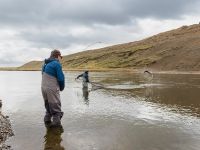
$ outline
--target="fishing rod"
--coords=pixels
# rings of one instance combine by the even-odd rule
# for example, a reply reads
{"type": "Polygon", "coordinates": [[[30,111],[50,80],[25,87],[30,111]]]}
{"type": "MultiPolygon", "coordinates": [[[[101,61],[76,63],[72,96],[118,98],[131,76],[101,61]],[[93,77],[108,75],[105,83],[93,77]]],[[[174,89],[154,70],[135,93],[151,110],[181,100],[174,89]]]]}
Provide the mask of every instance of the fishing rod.
{"type": "MultiPolygon", "coordinates": [[[[91,84],[92,88],[91,90],[94,91],[92,90],[102,89],[106,89],[105,85],[102,84],[98,82],[91,82],[91,81],[86,83],[91,84]]],[[[79,79],[75,78],[75,81],[82,81],[83,83],[83,80],[79,78],[77,78],[79,79]]]]}
{"type": "Polygon", "coordinates": [[[86,46],[83,50],[86,50],[90,47],[97,44],[102,43],[104,42],[102,42],[98,41],[100,42],[95,42],[90,44],[86,46]]]}
{"type": "Polygon", "coordinates": [[[105,85],[102,84],[97,82],[89,82],[93,87],[102,88],[103,89],[104,88],[105,89],[106,88],[105,85]]]}

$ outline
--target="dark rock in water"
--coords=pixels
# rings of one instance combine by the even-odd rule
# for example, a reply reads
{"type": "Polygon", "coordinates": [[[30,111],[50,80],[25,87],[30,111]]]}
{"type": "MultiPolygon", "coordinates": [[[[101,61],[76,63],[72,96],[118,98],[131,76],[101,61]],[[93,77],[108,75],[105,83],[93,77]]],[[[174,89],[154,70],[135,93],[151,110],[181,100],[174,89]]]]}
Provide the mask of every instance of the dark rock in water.
{"type": "Polygon", "coordinates": [[[14,135],[12,130],[11,127],[10,121],[4,116],[0,113],[0,150],[2,149],[2,150],[6,149],[7,150],[11,149],[11,147],[5,144],[6,139],[9,137],[14,135]]]}
{"type": "Polygon", "coordinates": [[[1,115],[1,110],[2,104],[2,100],[0,98],[0,113],[1,115]]]}

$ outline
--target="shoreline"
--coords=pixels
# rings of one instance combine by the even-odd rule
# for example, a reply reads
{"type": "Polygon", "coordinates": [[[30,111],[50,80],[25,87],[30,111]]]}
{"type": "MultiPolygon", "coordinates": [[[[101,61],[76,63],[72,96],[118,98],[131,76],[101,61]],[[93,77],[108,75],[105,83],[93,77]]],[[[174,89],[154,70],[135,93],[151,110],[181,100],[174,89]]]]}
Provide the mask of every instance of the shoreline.
{"type": "MultiPolygon", "coordinates": [[[[153,69],[149,68],[151,69],[125,69],[121,68],[111,69],[82,69],[84,68],[76,69],[69,69],[63,68],[63,71],[83,71],[87,70],[91,72],[118,72],[135,73],[142,73],[146,70],[147,70],[154,74],[200,74],[200,71],[187,71],[171,70],[161,71],[153,69]]],[[[14,68],[10,69],[4,69],[0,68],[0,71],[42,71],[39,69],[12,69],[14,68]]]]}
{"type": "Polygon", "coordinates": [[[11,147],[12,146],[8,145],[5,143],[8,138],[12,136],[14,136],[13,129],[12,131],[10,120],[8,118],[10,117],[6,116],[4,116],[0,111],[0,149],[4,150],[3,149],[9,150],[11,147]]]}
{"type": "Polygon", "coordinates": [[[7,118],[9,118],[8,116],[4,116],[1,111],[2,105],[2,100],[0,100],[0,149],[2,150],[6,149],[4,150],[8,150],[11,149],[11,146],[10,146],[5,143],[8,138],[12,136],[14,136],[14,134],[12,129],[10,120],[7,118]]]}

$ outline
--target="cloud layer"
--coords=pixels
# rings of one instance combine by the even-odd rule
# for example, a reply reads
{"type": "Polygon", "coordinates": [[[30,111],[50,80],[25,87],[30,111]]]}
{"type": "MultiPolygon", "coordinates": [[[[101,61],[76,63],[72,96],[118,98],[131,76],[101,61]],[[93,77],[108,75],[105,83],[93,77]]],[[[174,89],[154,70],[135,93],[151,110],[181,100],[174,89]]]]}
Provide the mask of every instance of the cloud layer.
{"type": "Polygon", "coordinates": [[[92,48],[137,40],[162,31],[181,25],[182,23],[191,24],[195,23],[195,19],[199,19],[197,8],[199,4],[198,0],[167,0],[169,1],[161,0],[108,0],[104,1],[96,0],[36,0],[32,1],[22,0],[0,0],[0,51],[0,66],[20,65],[27,61],[34,59],[41,59],[48,56],[51,49],[55,48],[59,48],[63,50],[64,54],[74,53],[82,50],[90,44],[99,41],[104,42],[101,44],[97,44],[90,48],[92,48]],[[156,28],[161,25],[163,27],[156,28]],[[164,22],[168,24],[163,25],[164,22]]]}

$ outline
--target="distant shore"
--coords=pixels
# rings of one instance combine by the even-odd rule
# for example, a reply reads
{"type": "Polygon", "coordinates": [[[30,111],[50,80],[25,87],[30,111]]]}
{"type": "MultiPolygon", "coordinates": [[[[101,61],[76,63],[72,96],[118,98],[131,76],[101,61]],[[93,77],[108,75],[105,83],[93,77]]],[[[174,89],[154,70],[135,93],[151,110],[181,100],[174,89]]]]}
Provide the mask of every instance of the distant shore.
{"type": "MultiPolygon", "coordinates": [[[[95,69],[86,69],[82,68],[78,69],[71,69],[63,68],[63,71],[83,71],[87,70],[91,72],[111,72],[109,71],[116,72],[127,72],[138,73],[142,73],[146,70],[147,70],[155,74],[200,74],[200,71],[187,71],[171,70],[163,71],[163,70],[161,71],[153,69],[149,68],[151,69],[139,69],[123,68],[111,68],[95,69]]],[[[41,71],[40,69],[32,68],[26,69],[28,68],[24,69],[17,67],[0,67],[0,71],[41,71]]]]}

